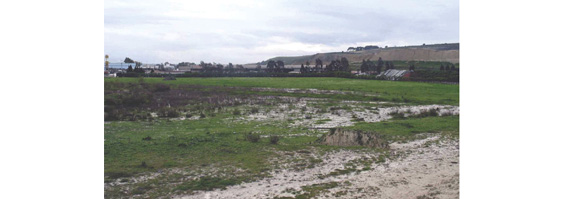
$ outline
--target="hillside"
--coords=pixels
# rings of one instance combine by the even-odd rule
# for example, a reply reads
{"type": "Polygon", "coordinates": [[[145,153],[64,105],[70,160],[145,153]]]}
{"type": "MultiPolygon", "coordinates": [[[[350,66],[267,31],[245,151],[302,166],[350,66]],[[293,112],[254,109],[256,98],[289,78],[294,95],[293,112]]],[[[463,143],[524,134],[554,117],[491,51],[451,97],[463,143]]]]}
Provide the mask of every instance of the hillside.
{"type": "Polygon", "coordinates": [[[459,63],[459,43],[453,44],[440,44],[416,46],[395,47],[383,48],[350,52],[341,52],[319,53],[312,55],[285,57],[275,57],[267,60],[282,60],[285,64],[292,65],[298,65],[309,61],[312,65],[317,58],[321,59],[325,64],[345,56],[351,63],[356,62],[360,62],[364,59],[377,60],[380,56],[383,60],[406,61],[433,61],[444,62],[459,63]]]}

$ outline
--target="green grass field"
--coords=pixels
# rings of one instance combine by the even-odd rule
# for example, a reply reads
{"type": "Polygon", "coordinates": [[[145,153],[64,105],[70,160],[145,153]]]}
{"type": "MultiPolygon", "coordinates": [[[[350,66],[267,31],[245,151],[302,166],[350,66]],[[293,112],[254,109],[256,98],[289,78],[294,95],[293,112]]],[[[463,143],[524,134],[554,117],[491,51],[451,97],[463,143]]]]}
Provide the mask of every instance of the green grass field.
{"type": "MultiPolygon", "coordinates": [[[[370,80],[366,80],[339,78],[267,78],[253,77],[249,78],[239,77],[226,77],[224,78],[179,78],[173,81],[163,81],[162,78],[143,78],[146,83],[160,83],[176,85],[196,85],[217,86],[240,87],[290,88],[330,90],[363,92],[370,94],[378,94],[377,101],[407,102],[415,104],[436,104],[459,105],[459,85],[428,83],[370,80]]],[[[140,80],[137,78],[106,78],[104,82],[115,82],[134,83],[140,80]]],[[[370,100],[375,98],[373,97],[369,98],[365,97],[357,96],[361,100],[370,100]]],[[[327,97],[341,97],[338,95],[324,96],[327,97]]],[[[287,93],[277,93],[280,95],[291,95],[287,93]]],[[[342,99],[348,99],[345,95],[342,99]]]]}
{"type": "MultiPolygon", "coordinates": [[[[357,146],[345,147],[322,145],[317,142],[319,136],[324,135],[323,131],[313,130],[303,125],[291,125],[295,122],[307,119],[303,115],[297,118],[280,120],[251,120],[246,117],[254,113],[276,111],[280,114],[286,114],[295,109],[293,102],[280,102],[276,99],[264,104],[221,104],[222,100],[244,99],[271,96],[302,97],[311,97],[321,99],[306,106],[317,110],[309,114],[307,109],[301,111],[304,115],[329,113],[336,110],[350,111],[361,108],[373,111],[374,106],[381,107],[405,105],[438,104],[459,106],[459,86],[442,84],[349,79],[337,78],[179,78],[173,81],[164,81],[160,78],[105,78],[105,105],[126,110],[124,115],[155,111],[146,102],[136,106],[125,105],[131,97],[142,96],[153,99],[153,105],[168,104],[167,110],[178,109],[194,115],[192,119],[182,119],[163,117],[149,120],[145,119],[129,121],[125,119],[104,122],[104,163],[105,183],[123,182],[127,185],[115,185],[105,187],[105,198],[120,198],[138,195],[151,198],[163,197],[178,194],[189,194],[199,190],[211,190],[263,178],[284,163],[297,170],[313,167],[322,161],[308,155],[344,149],[380,152],[384,150],[357,146]],[[331,94],[291,93],[272,91],[255,91],[240,89],[250,87],[315,89],[359,92],[354,94],[331,94]],[[171,106],[168,101],[174,98],[166,98],[168,92],[178,92],[181,96],[199,95],[201,101],[179,101],[180,105],[171,106]],[[173,169],[181,170],[183,174],[163,174],[145,181],[128,184],[133,178],[173,169]],[[149,85],[169,84],[172,90],[156,91],[149,85]],[[247,138],[251,132],[262,137],[258,142],[252,142],[247,138]],[[352,108],[341,100],[357,100],[356,108],[352,108]],[[277,144],[270,143],[269,137],[275,135],[281,136],[277,144]],[[212,102],[213,96],[221,94],[220,102],[212,102]],[[290,103],[282,109],[275,103],[290,103]],[[186,175],[203,177],[187,180],[186,175]],[[389,103],[375,106],[374,101],[389,103]],[[205,87],[182,87],[187,85],[200,85],[205,87]],[[207,117],[195,119],[201,113],[207,117]],[[141,88],[140,84],[146,84],[146,89],[141,88]],[[198,89],[197,94],[190,93],[198,89]],[[122,98],[127,94],[130,98],[122,98]]],[[[353,125],[345,128],[381,133],[392,142],[413,139],[418,135],[428,133],[439,133],[458,137],[459,127],[459,116],[397,118],[377,123],[357,122],[353,125]]],[[[332,119],[314,119],[314,124],[327,124],[332,119]]],[[[180,116],[188,115],[183,112],[180,116]]]]}

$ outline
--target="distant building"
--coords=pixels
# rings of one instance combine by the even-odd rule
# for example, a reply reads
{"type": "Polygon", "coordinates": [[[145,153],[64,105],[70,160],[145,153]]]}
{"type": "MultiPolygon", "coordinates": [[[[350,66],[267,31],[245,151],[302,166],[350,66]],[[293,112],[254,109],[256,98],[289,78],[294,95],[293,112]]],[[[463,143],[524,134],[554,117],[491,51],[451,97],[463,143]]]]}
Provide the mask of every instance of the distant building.
{"type": "Polygon", "coordinates": [[[179,71],[181,71],[190,72],[192,68],[191,66],[180,66],[176,69],[179,71]]]}
{"type": "Polygon", "coordinates": [[[363,49],[363,47],[358,47],[357,46],[356,51],[362,51],[363,49]]]}
{"type": "Polygon", "coordinates": [[[111,73],[108,71],[104,71],[104,77],[116,77],[116,73],[111,73]]]}
{"type": "Polygon", "coordinates": [[[173,64],[171,64],[167,62],[164,64],[164,67],[165,69],[170,68],[175,68],[175,65],[173,64]]]}
{"type": "Polygon", "coordinates": [[[133,68],[135,68],[136,63],[126,63],[120,62],[122,63],[109,63],[108,68],[111,69],[127,69],[129,65],[130,66],[133,68]]]}
{"type": "Polygon", "coordinates": [[[192,67],[190,68],[190,72],[201,72],[203,68],[202,67],[201,65],[194,65],[189,67],[192,67]]]}
{"type": "Polygon", "coordinates": [[[156,69],[159,67],[155,64],[143,64],[142,63],[141,68],[148,69],[156,69]]]}
{"type": "Polygon", "coordinates": [[[294,70],[287,72],[290,74],[300,74],[300,72],[301,74],[300,69],[292,69],[294,70]]]}
{"type": "Polygon", "coordinates": [[[369,46],[365,46],[364,49],[365,50],[377,49],[380,47],[376,46],[368,45],[369,46]]]}
{"type": "Polygon", "coordinates": [[[388,69],[390,70],[387,70],[376,76],[381,76],[388,80],[400,80],[402,77],[409,76],[410,71],[404,70],[388,69]]]}

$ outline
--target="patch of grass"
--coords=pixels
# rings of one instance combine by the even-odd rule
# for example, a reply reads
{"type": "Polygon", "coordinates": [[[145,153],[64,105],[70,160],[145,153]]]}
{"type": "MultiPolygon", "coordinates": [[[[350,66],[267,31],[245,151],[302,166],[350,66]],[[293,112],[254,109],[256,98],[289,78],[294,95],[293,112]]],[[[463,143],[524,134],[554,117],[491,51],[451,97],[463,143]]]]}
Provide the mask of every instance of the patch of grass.
{"type": "MultiPolygon", "coordinates": [[[[415,82],[383,81],[377,80],[368,80],[337,78],[289,78],[245,77],[228,77],[224,78],[179,78],[175,81],[162,82],[162,78],[143,78],[147,84],[164,83],[172,85],[193,85],[218,86],[229,85],[235,87],[257,87],[280,88],[289,88],[331,90],[343,90],[361,92],[374,94],[375,93],[379,94],[377,101],[392,101],[405,102],[405,99],[409,99],[409,102],[415,104],[436,104],[459,105],[459,86],[455,85],[415,82]]],[[[323,96],[323,98],[340,99],[359,99],[365,101],[370,101],[375,97],[356,95],[342,95],[332,94],[322,95],[308,94],[286,93],[277,93],[278,95],[307,97],[314,96],[323,96]]],[[[105,84],[114,82],[129,83],[138,83],[137,78],[104,78],[105,84]]],[[[270,96],[277,92],[270,92],[270,96]]],[[[258,92],[253,92],[253,94],[258,94],[258,92]]]]}
{"type": "Polygon", "coordinates": [[[322,120],[318,120],[314,123],[317,124],[324,124],[329,121],[333,121],[330,119],[320,119],[322,120]]]}
{"type": "Polygon", "coordinates": [[[235,185],[241,183],[241,180],[240,180],[236,178],[230,178],[226,179],[215,177],[201,177],[201,178],[195,181],[184,182],[176,187],[176,190],[180,190],[185,191],[189,190],[193,191],[198,190],[203,190],[208,191],[213,190],[219,188],[224,188],[228,186],[235,185]]]}
{"type": "Polygon", "coordinates": [[[320,195],[326,192],[328,192],[328,189],[334,188],[338,186],[338,183],[336,182],[331,182],[329,183],[323,183],[306,186],[301,187],[304,193],[295,196],[295,199],[304,199],[315,198],[320,195]]]}
{"type": "Polygon", "coordinates": [[[419,133],[449,132],[458,138],[459,128],[459,116],[447,116],[445,117],[432,117],[414,118],[410,118],[399,120],[393,120],[375,123],[371,123],[361,122],[357,123],[353,126],[345,127],[347,129],[359,130],[371,132],[378,132],[390,140],[395,140],[399,139],[410,138],[419,133]]]}

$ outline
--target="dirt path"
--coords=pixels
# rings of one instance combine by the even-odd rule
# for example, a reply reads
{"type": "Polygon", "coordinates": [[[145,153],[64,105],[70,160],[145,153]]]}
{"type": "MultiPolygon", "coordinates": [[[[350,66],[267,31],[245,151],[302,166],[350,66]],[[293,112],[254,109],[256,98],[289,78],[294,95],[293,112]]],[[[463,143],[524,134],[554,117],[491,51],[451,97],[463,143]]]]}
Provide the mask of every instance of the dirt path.
{"type": "Polygon", "coordinates": [[[383,163],[374,163],[368,168],[363,169],[363,164],[357,165],[358,171],[335,175],[331,175],[332,172],[344,169],[346,164],[362,160],[371,160],[379,155],[375,154],[345,150],[327,154],[319,158],[325,160],[313,168],[300,171],[291,170],[281,170],[273,172],[272,177],[258,181],[229,187],[224,190],[218,190],[198,193],[193,195],[175,197],[180,199],[203,198],[259,198],[294,197],[301,194],[309,194],[318,198],[416,198],[420,199],[433,198],[459,198],[459,147],[458,140],[446,139],[435,136],[424,139],[402,144],[398,143],[391,143],[391,158],[383,163]],[[304,187],[320,186],[321,185],[333,185],[320,190],[304,189],[304,187]]]}

